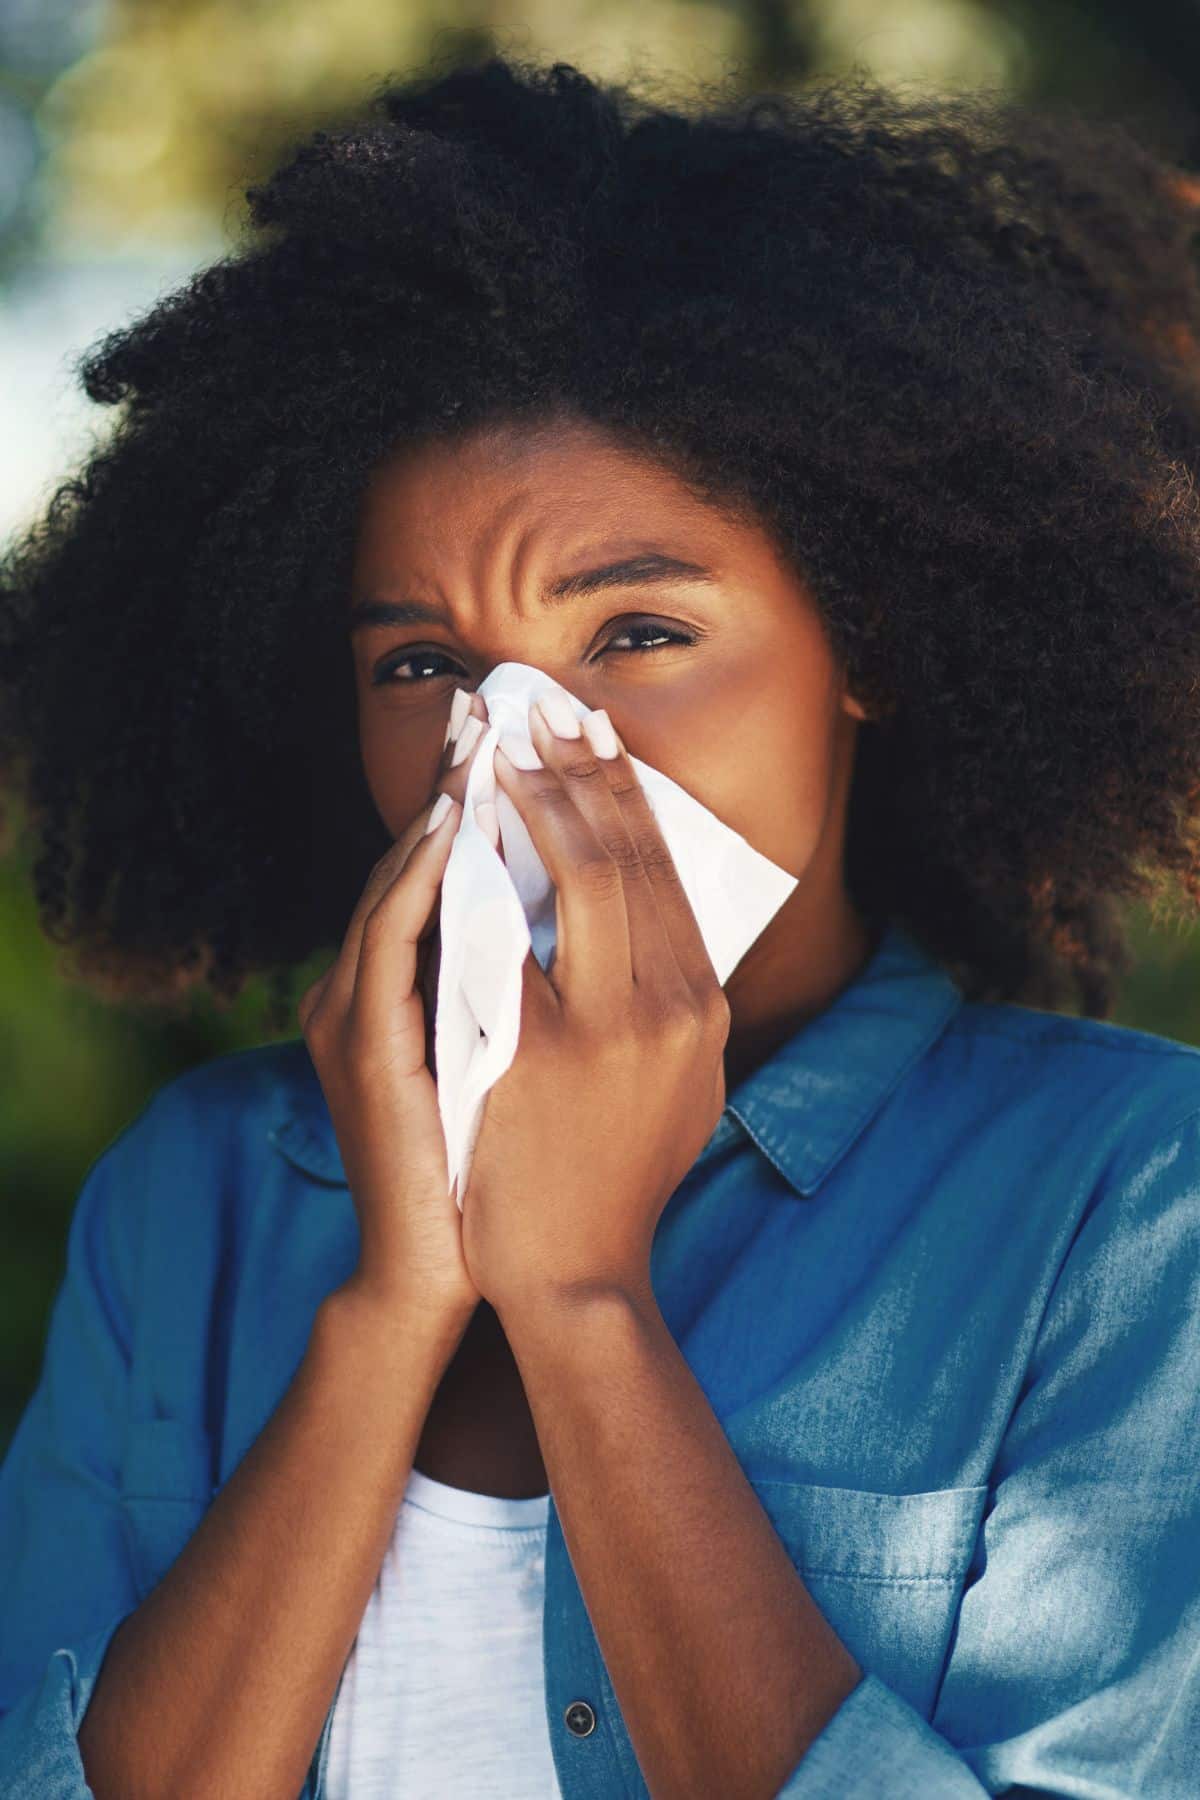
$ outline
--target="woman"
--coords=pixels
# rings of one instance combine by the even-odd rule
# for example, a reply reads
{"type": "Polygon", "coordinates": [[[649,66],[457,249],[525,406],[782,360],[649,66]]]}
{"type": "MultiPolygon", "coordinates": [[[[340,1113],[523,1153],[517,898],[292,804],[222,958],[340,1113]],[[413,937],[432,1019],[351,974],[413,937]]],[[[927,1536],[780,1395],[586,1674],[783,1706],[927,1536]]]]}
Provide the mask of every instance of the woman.
{"type": "Polygon", "coordinates": [[[215,1059],[166,1084],[96,1160],[79,1194],[40,1379],[0,1472],[0,1792],[17,1794],[510,1795],[1184,1795],[1199,1772],[1200,1059],[1189,1046],[1105,1022],[1128,958],[1122,903],[1175,886],[1200,900],[1197,285],[1180,173],[1111,124],[1035,116],[978,96],[911,105],[859,81],[684,114],[579,74],[497,60],[384,89],[373,121],[314,136],[250,197],[257,237],[88,356],[88,394],[125,407],[119,428],[6,564],[4,750],[28,786],[43,922],[109,993],[234,992],[259,970],[286,1007],[289,971],[319,947],[341,947],[295,1008],[303,1036],[215,1059]],[[475,690],[501,661],[530,663],[590,709],[586,735],[531,712],[532,757],[495,766],[557,888],[557,962],[526,961],[517,1059],[490,1094],[460,1214],[448,1190],[428,1032],[439,888],[486,709],[475,690]],[[794,891],[720,988],[629,757],[662,769],[797,880],[794,891]]]}

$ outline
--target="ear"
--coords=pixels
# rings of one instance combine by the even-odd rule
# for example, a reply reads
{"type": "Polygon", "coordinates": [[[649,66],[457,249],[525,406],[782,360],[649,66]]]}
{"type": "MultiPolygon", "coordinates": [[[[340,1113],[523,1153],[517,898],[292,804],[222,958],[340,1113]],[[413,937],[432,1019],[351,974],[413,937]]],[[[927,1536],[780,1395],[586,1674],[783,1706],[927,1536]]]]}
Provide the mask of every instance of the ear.
{"type": "Polygon", "coordinates": [[[839,708],[850,717],[861,723],[880,724],[891,720],[896,715],[897,703],[894,696],[877,696],[873,701],[864,701],[848,688],[844,687],[839,708]]]}

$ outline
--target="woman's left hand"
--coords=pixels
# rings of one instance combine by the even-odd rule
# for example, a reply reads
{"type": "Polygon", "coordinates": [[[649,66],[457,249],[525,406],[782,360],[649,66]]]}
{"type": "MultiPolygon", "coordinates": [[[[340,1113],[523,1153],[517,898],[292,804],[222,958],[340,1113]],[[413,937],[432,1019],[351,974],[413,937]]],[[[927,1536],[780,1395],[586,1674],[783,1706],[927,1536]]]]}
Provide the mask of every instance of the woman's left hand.
{"type": "Polygon", "coordinates": [[[488,1093],[463,1199],[463,1252],[471,1278],[497,1314],[530,1298],[567,1297],[590,1288],[613,1288],[650,1298],[650,1249],[666,1203],[713,1132],[725,1103],[724,1051],[730,1024],[729,1007],[669,851],[628,756],[599,757],[586,737],[557,738],[534,706],[528,728],[544,769],[519,770],[497,749],[496,781],[518,812],[556,890],[556,949],[547,975],[530,949],[524,963],[520,1033],[513,1063],[488,1093]]]}

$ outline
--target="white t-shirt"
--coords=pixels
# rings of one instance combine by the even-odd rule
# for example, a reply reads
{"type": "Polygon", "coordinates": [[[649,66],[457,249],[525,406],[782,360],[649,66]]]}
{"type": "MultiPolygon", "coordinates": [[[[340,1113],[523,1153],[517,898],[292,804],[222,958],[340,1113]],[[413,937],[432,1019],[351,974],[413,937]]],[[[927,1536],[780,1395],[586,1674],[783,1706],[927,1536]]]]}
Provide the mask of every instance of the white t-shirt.
{"type": "Polygon", "coordinates": [[[545,1714],[542,1633],[548,1495],[513,1500],[446,1486],[413,1468],[388,1548],[344,1672],[334,1708],[325,1775],[331,1800],[561,1800],[545,1714]]]}

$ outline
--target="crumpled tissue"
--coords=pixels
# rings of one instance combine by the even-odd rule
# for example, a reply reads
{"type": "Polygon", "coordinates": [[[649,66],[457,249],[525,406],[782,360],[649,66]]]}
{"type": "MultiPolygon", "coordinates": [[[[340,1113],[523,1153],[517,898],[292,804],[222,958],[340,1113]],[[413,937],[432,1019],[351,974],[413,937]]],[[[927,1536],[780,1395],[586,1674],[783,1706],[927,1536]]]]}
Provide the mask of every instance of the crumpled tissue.
{"type": "MultiPolygon", "coordinates": [[[[531,748],[527,709],[545,690],[565,694],[580,721],[592,710],[540,669],[511,660],[497,665],[476,690],[487,704],[488,722],[471,764],[461,818],[444,871],[440,899],[440,954],[434,1026],[434,1051],[439,1110],[446,1142],[449,1183],[460,1210],[488,1092],[512,1064],[518,1045],[524,962],[530,948],[544,972],[551,970],[556,934],[556,892],[517,810],[495,780],[493,753],[501,738],[515,737],[531,748]],[[496,805],[503,859],[474,817],[475,803],[488,800],[496,805]]],[[[797,885],[797,878],[768,859],[667,775],[631,755],[630,759],[672,856],[721,985],[797,885]]]]}

